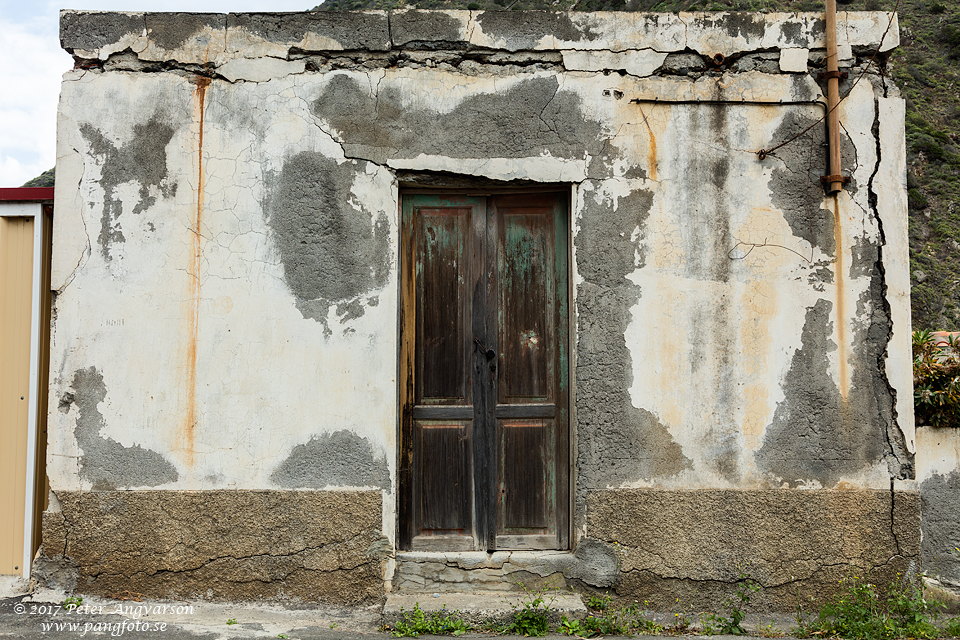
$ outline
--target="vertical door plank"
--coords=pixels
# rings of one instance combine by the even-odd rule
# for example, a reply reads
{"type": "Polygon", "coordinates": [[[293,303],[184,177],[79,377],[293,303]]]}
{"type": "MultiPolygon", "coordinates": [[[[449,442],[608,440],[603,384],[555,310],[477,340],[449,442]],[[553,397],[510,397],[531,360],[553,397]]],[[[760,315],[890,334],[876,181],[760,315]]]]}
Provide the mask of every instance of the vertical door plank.
{"type": "Polygon", "coordinates": [[[475,380],[478,389],[475,418],[478,425],[474,453],[477,470],[475,481],[475,497],[477,509],[477,528],[484,548],[489,551],[496,550],[498,520],[497,503],[498,485],[497,440],[495,416],[496,402],[496,382],[500,363],[497,324],[497,302],[498,273],[496,263],[500,221],[495,208],[487,206],[485,223],[475,225],[474,242],[482,261],[482,280],[477,283],[477,297],[481,297],[483,306],[478,308],[474,330],[480,341],[479,348],[475,350],[475,380]]]}

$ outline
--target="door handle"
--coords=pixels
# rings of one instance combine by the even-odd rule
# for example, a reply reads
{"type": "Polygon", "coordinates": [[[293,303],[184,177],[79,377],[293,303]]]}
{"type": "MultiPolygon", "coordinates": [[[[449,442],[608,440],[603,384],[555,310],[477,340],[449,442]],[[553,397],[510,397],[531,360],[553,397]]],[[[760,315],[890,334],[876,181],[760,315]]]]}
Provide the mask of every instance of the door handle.
{"type": "Polygon", "coordinates": [[[487,359],[490,360],[494,359],[496,356],[496,352],[492,349],[487,348],[478,338],[475,338],[475,342],[481,349],[484,353],[487,359]]]}

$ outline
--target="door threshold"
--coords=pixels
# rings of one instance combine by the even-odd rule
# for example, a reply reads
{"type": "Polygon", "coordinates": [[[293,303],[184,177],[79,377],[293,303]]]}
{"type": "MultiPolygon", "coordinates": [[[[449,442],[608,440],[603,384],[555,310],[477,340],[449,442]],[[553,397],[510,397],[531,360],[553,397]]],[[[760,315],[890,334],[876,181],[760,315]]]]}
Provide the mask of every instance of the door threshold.
{"type": "Polygon", "coordinates": [[[568,587],[565,571],[578,562],[572,552],[552,550],[532,551],[504,551],[489,552],[480,551],[405,551],[396,553],[396,567],[391,583],[391,590],[393,594],[476,593],[527,592],[563,590],[568,587]]]}

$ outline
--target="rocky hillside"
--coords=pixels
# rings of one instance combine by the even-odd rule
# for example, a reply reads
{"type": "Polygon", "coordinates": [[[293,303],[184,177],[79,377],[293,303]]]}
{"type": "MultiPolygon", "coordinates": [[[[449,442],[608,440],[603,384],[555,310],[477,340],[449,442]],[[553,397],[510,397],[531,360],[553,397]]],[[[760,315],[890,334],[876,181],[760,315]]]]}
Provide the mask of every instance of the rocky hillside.
{"type": "MultiPolygon", "coordinates": [[[[900,15],[901,47],[887,62],[887,72],[895,79],[907,101],[906,131],[908,143],[908,175],[912,285],[913,327],[955,331],[960,329],[960,73],[960,0],[840,0],[842,10],[896,10],[900,15]]],[[[421,0],[415,3],[398,0],[327,0],[318,10],[392,9],[401,8],[510,10],[533,9],[565,10],[682,11],[823,11],[823,1],[810,0],[421,0]]]]}

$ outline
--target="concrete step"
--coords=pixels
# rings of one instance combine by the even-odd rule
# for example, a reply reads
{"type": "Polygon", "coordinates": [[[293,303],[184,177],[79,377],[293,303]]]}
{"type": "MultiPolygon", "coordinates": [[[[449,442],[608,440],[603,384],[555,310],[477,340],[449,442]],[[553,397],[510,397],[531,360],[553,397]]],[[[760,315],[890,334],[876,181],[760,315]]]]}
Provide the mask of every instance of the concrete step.
{"type": "Polygon", "coordinates": [[[449,612],[457,611],[457,616],[472,625],[488,624],[493,625],[502,625],[512,620],[514,613],[541,595],[544,601],[542,605],[548,620],[554,624],[558,623],[563,615],[570,619],[581,619],[586,616],[587,610],[578,594],[566,592],[549,592],[541,594],[509,592],[455,593],[418,593],[388,594],[383,611],[383,623],[392,626],[405,613],[409,613],[417,606],[427,614],[445,609],[449,612]]]}

